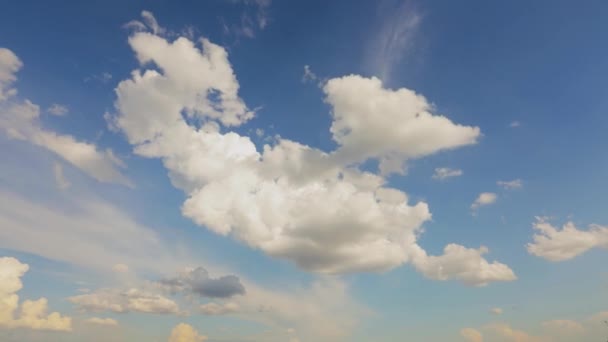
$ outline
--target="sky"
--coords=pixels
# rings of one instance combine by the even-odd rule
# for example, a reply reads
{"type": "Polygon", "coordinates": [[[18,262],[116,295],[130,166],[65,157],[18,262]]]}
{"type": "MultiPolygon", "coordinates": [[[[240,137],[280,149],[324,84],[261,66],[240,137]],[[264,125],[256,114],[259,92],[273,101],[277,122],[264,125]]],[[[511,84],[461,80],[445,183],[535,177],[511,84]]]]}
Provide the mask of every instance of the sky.
{"type": "Polygon", "coordinates": [[[580,3],[565,1],[302,1],[257,0],[56,2],[24,0],[0,4],[0,341],[70,341],[267,342],[352,341],[558,342],[603,341],[608,337],[608,216],[606,211],[608,126],[608,47],[606,43],[608,2],[591,0],[580,3]]]}

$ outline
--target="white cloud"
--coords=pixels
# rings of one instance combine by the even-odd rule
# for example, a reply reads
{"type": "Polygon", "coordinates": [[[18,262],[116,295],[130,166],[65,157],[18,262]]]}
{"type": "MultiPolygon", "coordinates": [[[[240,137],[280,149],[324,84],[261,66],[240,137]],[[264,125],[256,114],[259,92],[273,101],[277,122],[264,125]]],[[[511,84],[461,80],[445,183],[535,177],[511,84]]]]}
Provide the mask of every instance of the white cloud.
{"type": "Polygon", "coordinates": [[[435,168],[435,172],[433,176],[432,177],[433,179],[444,180],[453,177],[457,177],[463,175],[463,171],[459,169],[443,168],[435,168]]]}
{"type": "Polygon", "coordinates": [[[118,313],[134,312],[160,314],[177,314],[181,313],[178,304],[171,299],[156,293],[136,288],[132,288],[127,290],[109,289],[100,289],[90,293],[69,297],[68,300],[74,304],[80,309],[89,312],[101,312],[108,311],[118,313]]]}
{"type": "MultiPolygon", "coordinates": [[[[260,152],[250,138],[224,129],[244,123],[254,115],[237,95],[239,86],[224,49],[204,39],[198,45],[183,37],[170,42],[159,36],[139,32],[130,37],[129,42],[139,60],[142,70],[134,70],[131,79],[121,81],[117,88],[116,115],[111,122],[124,133],[138,155],[162,160],[174,185],[188,195],[181,212],[198,224],[222,235],[229,235],[272,256],[290,260],[303,269],[321,273],[337,273],[388,270],[409,261],[419,248],[416,241],[424,222],[431,218],[427,203],[421,202],[410,205],[405,192],[383,186],[386,180],[381,176],[359,170],[356,165],[370,158],[380,159],[383,172],[397,171],[406,159],[420,157],[440,151],[474,143],[480,134],[478,128],[456,125],[445,117],[431,114],[431,107],[424,98],[407,89],[385,90],[380,81],[353,75],[328,81],[324,87],[334,120],[332,131],[340,146],[337,151],[329,153],[280,137],[274,145],[265,145],[260,152]],[[144,70],[151,61],[156,66],[156,70],[144,70]]],[[[501,278],[480,276],[483,282],[501,278]]],[[[473,273],[484,268],[474,265],[473,273]]]]}
{"type": "Polygon", "coordinates": [[[37,330],[72,331],[71,318],[63,316],[57,312],[47,314],[48,307],[46,298],[41,298],[37,300],[26,300],[19,306],[19,296],[16,294],[23,286],[20,278],[28,271],[29,266],[12,257],[0,257],[0,327],[13,328],[27,328],[37,330]]]}
{"type": "Polygon", "coordinates": [[[460,331],[461,336],[468,342],[483,342],[483,337],[480,331],[477,330],[472,328],[465,328],[460,331]]]}
{"type": "Polygon", "coordinates": [[[514,179],[516,180],[508,181],[497,181],[497,185],[507,190],[520,189],[523,187],[523,183],[521,179],[514,179]]]}
{"type": "Polygon", "coordinates": [[[510,123],[509,126],[509,127],[514,128],[516,128],[522,125],[521,124],[519,121],[514,121],[510,123]]]}
{"type": "Polygon", "coordinates": [[[88,323],[105,326],[117,326],[119,322],[114,319],[110,318],[105,318],[93,317],[86,320],[87,324],[88,323]]]}
{"type": "Polygon", "coordinates": [[[340,146],[335,153],[338,160],[344,163],[362,162],[370,158],[379,160],[382,173],[402,172],[403,163],[409,159],[423,157],[444,150],[475,144],[480,135],[479,127],[464,126],[456,124],[444,116],[432,114],[432,105],[422,96],[406,88],[395,90],[384,88],[381,81],[376,78],[365,78],[356,74],[339,78],[330,79],[323,88],[326,95],[326,102],[332,106],[332,124],[330,129],[334,139],[340,146]]]}
{"type": "Polygon", "coordinates": [[[487,192],[482,192],[476,199],[471,206],[471,210],[476,210],[480,207],[489,205],[495,203],[497,199],[497,195],[495,193],[487,192]]]}
{"type": "Polygon", "coordinates": [[[71,183],[65,178],[63,171],[63,166],[59,162],[55,162],[53,165],[53,172],[56,184],[59,189],[64,190],[70,187],[71,183]]]}
{"type": "MultiPolygon", "coordinates": [[[[94,144],[78,141],[70,135],[62,135],[43,128],[40,119],[40,107],[27,100],[20,102],[4,102],[0,98],[0,129],[4,131],[9,138],[24,140],[55,153],[86,173],[99,181],[118,183],[131,186],[131,182],[118,170],[125,164],[115,156],[111,150],[101,151],[94,144]]],[[[8,80],[15,80],[16,76],[12,75],[8,80]]],[[[17,71],[18,69],[10,70],[17,71]]]]}
{"type": "Polygon", "coordinates": [[[69,108],[67,106],[58,104],[54,103],[56,104],[52,104],[47,110],[47,112],[53,115],[58,116],[64,116],[68,114],[69,110],[69,108]]]}
{"type": "Polygon", "coordinates": [[[443,255],[437,256],[428,256],[424,250],[420,249],[417,256],[412,261],[413,265],[428,278],[436,280],[446,280],[455,279],[472,286],[484,286],[491,282],[500,281],[512,281],[517,279],[514,273],[507,265],[495,261],[490,263],[481,256],[489,251],[483,246],[478,249],[467,248],[456,244],[450,244],[445,247],[443,255]]]}
{"type": "Polygon", "coordinates": [[[204,342],[208,338],[199,334],[193,327],[189,325],[184,323],[180,323],[174,327],[168,340],[168,342],[204,342]]]}
{"type": "Polygon", "coordinates": [[[584,253],[593,248],[608,248],[608,227],[599,226],[594,224],[590,226],[588,230],[580,230],[571,222],[564,224],[561,230],[547,222],[545,218],[537,217],[537,221],[532,225],[537,232],[533,237],[533,242],[527,245],[527,249],[529,253],[550,261],[562,261],[570,259],[584,253]]]}
{"type": "Polygon", "coordinates": [[[17,80],[15,75],[18,70],[20,70],[23,65],[19,58],[10,50],[5,48],[0,48],[0,103],[15,95],[18,91],[14,88],[12,88],[12,84],[17,80]]]}
{"type": "Polygon", "coordinates": [[[495,315],[501,315],[503,312],[503,310],[504,309],[496,307],[498,308],[493,308],[491,309],[491,313],[495,315]]]}

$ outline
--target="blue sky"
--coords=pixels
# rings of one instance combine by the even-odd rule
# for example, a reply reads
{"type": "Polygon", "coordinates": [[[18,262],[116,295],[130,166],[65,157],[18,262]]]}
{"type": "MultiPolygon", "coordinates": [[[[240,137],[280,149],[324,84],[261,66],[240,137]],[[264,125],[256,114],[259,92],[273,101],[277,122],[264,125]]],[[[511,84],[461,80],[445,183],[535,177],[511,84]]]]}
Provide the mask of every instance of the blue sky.
{"type": "Polygon", "coordinates": [[[608,275],[604,268],[608,244],[606,131],[608,48],[604,45],[608,5],[602,1],[564,2],[333,1],[215,0],[211,1],[53,2],[21,1],[4,5],[0,13],[0,110],[0,300],[0,339],[10,341],[497,341],[599,341],[608,334],[608,275]]]}

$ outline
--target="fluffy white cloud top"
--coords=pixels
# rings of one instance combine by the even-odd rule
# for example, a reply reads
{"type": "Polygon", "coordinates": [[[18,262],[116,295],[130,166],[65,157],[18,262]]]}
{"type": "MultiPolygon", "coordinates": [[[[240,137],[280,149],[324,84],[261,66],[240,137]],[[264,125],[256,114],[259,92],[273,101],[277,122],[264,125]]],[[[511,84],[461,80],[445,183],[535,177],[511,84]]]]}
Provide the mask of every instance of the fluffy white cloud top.
{"type": "Polygon", "coordinates": [[[184,191],[188,197],[182,208],[183,214],[199,224],[219,234],[231,236],[272,256],[290,260],[305,270],[330,274],[351,272],[388,270],[416,258],[420,269],[431,267],[442,268],[442,272],[423,271],[427,275],[442,279],[457,279],[473,284],[514,279],[511,270],[503,264],[489,263],[480,257],[459,267],[444,267],[437,264],[453,262],[455,247],[448,248],[450,253],[427,262],[416,241],[424,223],[432,217],[425,202],[411,204],[406,193],[386,186],[383,174],[401,171],[406,160],[475,143],[480,134],[479,128],[455,124],[444,116],[433,114],[432,107],[425,98],[408,89],[385,89],[380,80],[353,75],[329,80],[324,87],[327,102],[332,106],[332,134],[339,147],[328,153],[284,138],[259,150],[249,137],[230,131],[230,127],[240,125],[254,117],[238,95],[239,85],[225,49],[204,39],[195,42],[183,37],[170,41],[153,33],[136,32],[128,40],[142,67],[132,72],[131,78],[121,81],[116,89],[116,113],[110,121],[124,133],[138,155],[162,160],[174,185],[184,191]],[[370,158],[379,160],[381,174],[362,171],[357,166],[370,158]]]}
{"type": "Polygon", "coordinates": [[[72,319],[55,312],[48,314],[48,301],[44,297],[37,300],[26,300],[19,304],[19,297],[17,293],[23,286],[21,279],[25,273],[29,270],[29,266],[12,257],[0,257],[0,328],[27,328],[37,330],[68,331],[72,331],[72,319]]]}
{"type": "Polygon", "coordinates": [[[608,227],[593,224],[586,230],[579,230],[572,221],[564,224],[561,229],[550,224],[545,217],[537,217],[533,226],[536,231],[532,242],[527,245],[527,249],[529,253],[547,260],[556,262],[571,259],[594,248],[601,248],[608,249],[608,227]]]}
{"type": "Polygon", "coordinates": [[[168,339],[168,342],[202,342],[208,339],[207,337],[199,334],[199,332],[190,325],[184,323],[180,323],[174,327],[168,339]]]}

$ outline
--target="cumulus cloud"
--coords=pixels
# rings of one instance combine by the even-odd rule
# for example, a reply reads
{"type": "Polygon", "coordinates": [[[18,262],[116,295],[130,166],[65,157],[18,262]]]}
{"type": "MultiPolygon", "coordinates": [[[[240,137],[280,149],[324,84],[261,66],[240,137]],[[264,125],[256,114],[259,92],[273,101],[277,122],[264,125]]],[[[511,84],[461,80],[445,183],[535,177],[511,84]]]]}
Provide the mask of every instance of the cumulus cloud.
{"type": "MultiPolygon", "coordinates": [[[[0,99],[0,130],[3,130],[8,137],[13,139],[24,140],[53,152],[92,177],[102,182],[112,182],[131,186],[132,184],[128,178],[121,173],[120,169],[125,167],[124,163],[109,149],[102,151],[95,144],[79,141],[69,135],[63,135],[43,128],[40,119],[40,110],[39,106],[27,100],[21,102],[3,101],[4,97],[0,99]]],[[[0,80],[7,79],[11,82],[17,79],[14,74],[19,68],[11,68],[4,64],[0,69],[0,80]]],[[[7,58],[1,56],[0,65],[7,63],[7,58]]],[[[4,49],[2,55],[13,54],[8,50],[4,49]]]]}
{"type": "Polygon", "coordinates": [[[86,322],[92,324],[106,326],[117,326],[119,322],[114,319],[110,318],[105,318],[93,317],[88,319],[87,318],[86,322]]]}
{"type": "Polygon", "coordinates": [[[67,106],[58,104],[54,103],[56,104],[52,104],[47,110],[47,112],[53,115],[58,116],[64,116],[68,114],[69,110],[69,108],[67,106]]]}
{"type": "Polygon", "coordinates": [[[100,289],[90,293],[69,297],[68,300],[74,304],[81,310],[89,312],[101,312],[108,311],[118,313],[134,312],[160,314],[180,314],[179,306],[173,300],[156,293],[136,288],[132,288],[127,290],[109,289],[100,289]]]}
{"type": "Polygon", "coordinates": [[[234,275],[229,275],[216,278],[211,277],[206,269],[201,266],[189,271],[183,272],[178,276],[174,278],[168,278],[160,280],[160,284],[171,292],[184,292],[198,295],[202,297],[219,298],[228,298],[237,295],[245,294],[245,288],[238,277],[234,275]]]}
{"type": "Polygon", "coordinates": [[[476,199],[471,206],[471,210],[476,210],[482,206],[486,206],[495,203],[497,199],[497,195],[494,193],[488,192],[484,192],[479,194],[479,195],[476,199]]]}
{"type": "Polygon", "coordinates": [[[523,187],[523,183],[521,179],[514,179],[516,180],[508,181],[499,181],[498,180],[497,185],[507,190],[519,189],[523,187]]]}
{"type": "Polygon", "coordinates": [[[503,322],[488,324],[478,329],[468,328],[461,330],[461,335],[468,341],[482,341],[519,342],[553,342],[560,341],[567,342],[590,341],[600,340],[605,337],[605,326],[604,322],[608,317],[608,313],[599,313],[580,321],[564,319],[557,319],[545,321],[540,324],[542,328],[542,334],[535,334],[512,327],[510,324],[503,322]]]}
{"type": "Polygon", "coordinates": [[[343,77],[331,79],[326,83],[323,89],[326,95],[326,102],[332,106],[332,124],[330,130],[334,139],[340,146],[336,152],[338,160],[348,163],[359,162],[372,158],[380,161],[380,171],[385,174],[402,171],[403,164],[407,159],[423,157],[444,150],[452,149],[476,143],[480,135],[480,129],[476,127],[459,125],[444,116],[433,114],[432,105],[420,94],[405,88],[395,90],[384,88],[381,81],[376,78],[366,78],[355,74],[343,77]]]}
{"type": "Polygon", "coordinates": [[[208,338],[199,334],[193,327],[189,325],[184,323],[180,323],[174,327],[168,340],[168,342],[204,342],[208,338]]]}
{"type": "Polygon", "coordinates": [[[471,328],[463,328],[460,333],[463,338],[468,342],[483,342],[483,338],[482,334],[478,330],[471,328]]]}
{"type": "Polygon", "coordinates": [[[380,80],[353,75],[330,80],[325,85],[326,100],[332,107],[332,133],[339,146],[335,151],[327,152],[286,139],[278,138],[274,144],[265,146],[259,151],[250,138],[229,130],[252,119],[253,113],[238,96],[239,85],[224,49],[204,39],[196,43],[182,37],[172,41],[147,32],[136,32],[128,40],[142,66],[117,86],[116,114],[110,121],[124,133],[138,155],[162,160],[174,185],[188,195],[181,212],[198,224],[222,235],[229,235],[272,256],[290,260],[303,269],[321,273],[337,273],[388,270],[409,261],[419,248],[416,241],[424,223],[432,217],[425,202],[411,203],[403,191],[387,187],[384,176],[360,170],[358,164],[376,158],[384,174],[400,171],[405,160],[475,143],[480,133],[478,128],[455,124],[444,116],[432,114],[431,106],[425,98],[408,89],[390,90],[383,87],[380,80]]]}
{"type": "Polygon", "coordinates": [[[46,298],[41,298],[37,300],[26,300],[19,306],[19,296],[16,294],[23,286],[20,278],[29,270],[29,266],[12,257],[0,257],[0,327],[11,328],[27,328],[37,330],[72,331],[72,322],[70,317],[63,316],[57,312],[48,313],[48,306],[46,298]]]}
{"type": "Polygon", "coordinates": [[[444,180],[449,178],[456,177],[463,175],[463,171],[459,169],[443,168],[435,168],[435,171],[432,177],[434,179],[440,180],[444,180]]]}
{"type": "Polygon", "coordinates": [[[443,255],[437,256],[427,256],[424,250],[418,248],[418,254],[412,261],[413,265],[428,278],[436,280],[445,280],[456,279],[468,285],[477,286],[484,286],[491,282],[498,281],[512,281],[517,279],[514,273],[507,265],[495,261],[491,263],[483,258],[483,254],[487,253],[488,249],[482,246],[478,249],[473,249],[454,244],[450,244],[445,247],[443,255]]]}
{"type": "Polygon", "coordinates": [[[16,81],[16,72],[20,70],[23,65],[19,58],[10,50],[5,48],[0,48],[0,103],[15,95],[17,92],[16,88],[12,88],[12,84],[16,81]]]}
{"type": "Polygon", "coordinates": [[[533,242],[527,245],[527,249],[529,253],[553,262],[568,260],[586,252],[593,248],[601,248],[608,249],[608,228],[594,224],[590,225],[588,230],[579,230],[572,221],[564,224],[561,229],[550,224],[546,218],[537,217],[533,227],[537,232],[533,237],[533,242]]]}

